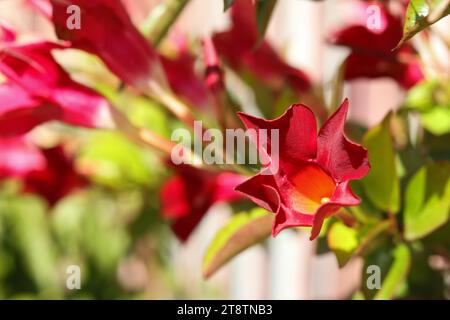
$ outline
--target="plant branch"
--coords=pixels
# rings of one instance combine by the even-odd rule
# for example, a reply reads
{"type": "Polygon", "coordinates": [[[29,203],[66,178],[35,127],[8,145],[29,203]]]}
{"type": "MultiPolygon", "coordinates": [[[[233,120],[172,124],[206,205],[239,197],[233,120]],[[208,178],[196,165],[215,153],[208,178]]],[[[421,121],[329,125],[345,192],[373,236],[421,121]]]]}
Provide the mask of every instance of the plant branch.
{"type": "Polygon", "coordinates": [[[158,47],[159,45],[166,35],[187,4],[188,4],[189,0],[166,0],[155,7],[151,12],[144,23],[143,30],[144,33],[151,42],[154,47],[158,47]]]}

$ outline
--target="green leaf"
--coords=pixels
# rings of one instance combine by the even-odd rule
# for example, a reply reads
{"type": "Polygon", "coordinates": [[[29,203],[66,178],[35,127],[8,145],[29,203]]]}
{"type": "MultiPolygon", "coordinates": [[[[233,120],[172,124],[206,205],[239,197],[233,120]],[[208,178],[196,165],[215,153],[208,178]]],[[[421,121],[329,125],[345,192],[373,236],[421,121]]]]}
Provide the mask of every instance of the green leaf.
{"type": "Polygon", "coordinates": [[[234,1],[235,0],[225,0],[223,1],[224,3],[224,12],[228,10],[233,5],[234,1]]]}
{"type": "Polygon", "coordinates": [[[428,155],[432,160],[437,161],[446,160],[450,160],[450,144],[447,142],[450,141],[450,133],[438,136],[432,134],[428,132],[424,132],[423,139],[423,145],[427,146],[428,155]]]}
{"type": "Polygon", "coordinates": [[[409,91],[405,100],[404,106],[408,109],[414,110],[420,112],[421,121],[424,128],[435,135],[443,135],[450,132],[450,83],[445,79],[432,79],[434,80],[425,81],[415,86],[409,91]]]}
{"type": "Polygon", "coordinates": [[[130,239],[124,228],[123,223],[113,199],[105,194],[94,190],[86,190],[66,197],[55,207],[52,213],[52,226],[59,243],[63,245],[66,251],[70,253],[70,258],[77,260],[88,258],[90,263],[103,275],[115,273],[118,263],[125,253],[128,247],[130,239]]]}
{"type": "Polygon", "coordinates": [[[369,130],[365,135],[363,141],[364,146],[368,149],[371,168],[370,172],[362,181],[368,197],[376,206],[383,210],[395,213],[399,210],[400,202],[399,182],[396,164],[396,156],[390,132],[390,124],[391,114],[388,114],[382,122],[382,123],[369,130]]]}
{"type": "Polygon", "coordinates": [[[38,198],[30,196],[22,196],[10,200],[7,206],[9,222],[11,223],[12,237],[14,243],[17,247],[25,268],[39,290],[57,297],[61,292],[58,279],[58,270],[56,260],[56,250],[52,241],[49,226],[47,222],[47,214],[45,204],[38,198]]]}
{"type": "Polygon", "coordinates": [[[380,290],[375,295],[374,299],[379,300],[385,300],[393,298],[397,293],[406,278],[410,268],[411,264],[411,254],[409,248],[404,244],[400,244],[393,250],[392,255],[393,260],[388,272],[383,280],[380,290]]]}
{"type": "Polygon", "coordinates": [[[146,128],[160,135],[170,138],[172,131],[170,131],[169,126],[168,120],[166,115],[159,105],[155,104],[151,100],[145,99],[141,97],[124,97],[127,102],[127,109],[130,121],[136,126],[146,128]]]}
{"type": "Polygon", "coordinates": [[[406,12],[405,20],[402,39],[398,45],[399,46],[419,32],[423,30],[441,19],[450,13],[450,0],[411,0],[408,5],[406,12]]]}
{"type": "Polygon", "coordinates": [[[404,226],[405,224],[405,238],[408,240],[413,240],[421,238],[427,235],[446,223],[448,219],[450,210],[450,162],[437,162],[420,169],[418,173],[410,180],[405,193],[404,226]]]}
{"type": "Polygon", "coordinates": [[[363,255],[370,247],[376,243],[375,239],[387,229],[391,226],[391,221],[387,220],[383,221],[373,220],[368,222],[363,226],[355,228],[351,228],[345,225],[343,222],[339,221],[333,224],[330,229],[327,236],[328,247],[335,253],[339,267],[343,267],[352,257],[359,255],[363,255]]]}
{"type": "Polygon", "coordinates": [[[443,135],[450,132],[450,108],[446,107],[436,106],[431,110],[427,112],[421,114],[421,120],[423,127],[435,135],[443,135]]]}
{"type": "Polygon", "coordinates": [[[202,273],[205,278],[209,277],[235,256],[246,249],[270,236],[274,215],[269,213],[263,209],[259,208],[255,208],[249,213],[240,213],[236,215],[230,220],[228,224],[219,231],[207,250],[203,262],[202,273]]]}
{"type": "Polygon", "coordinates": [[[407,93],[404,104],[405,108],[412,109],[418,111],[427,111],[431,109],[435,103],[434,98],[434,92],[439,86],[439,82],[436,78],[432,80],[426,81],[421,82],[410,89],[407,93]]]}
{"type": "Polygon", "coordinates": [[[350,259],[357,248],[359,244],[358,233],[355,229],[348,227],[342,222],[338,221],[332,225],[328,233],[328,245],[335,254],[338,261],[339,267],[344,266],[350,259]]]}
{"type": "Polygon", "coordinates": [[[361,289],[366,299],[391,299],[399,296],[402,288],[406,283],[407,276],[409,272],[411,264],[411,254],[409,248],[403,243],[395,245],[391,243],[391,239],[385,238],[385,242],[367,255],[364,260],[364,266],[362,272],[362,285],[361,289]],[[368,286],[380,283],[380,288],[368,286]]]}
{"type": "Polygon", "coordinates": [[[155,176],[156,170],[151,170],[151,168],[158,168],[155,165],[156,159],[152,154],[140,149],[135,145],[118,133],[112,132],[98,132],[93,135],[90,141],[85,144],[81,150],[78,162],[81,168],[89,173],[96,182],[105,185],[115,188],[134,184],[141,185],[149,185],[156,182],[157,177],[155,176]]]}
{"type": "Polygon", "coordinates": [[[272,13],[276,3],[276,0],[257,0],[256,3],[256,15],[259,34],[259,39],[263,39],[266,31],[269,24],[272,13]]]}

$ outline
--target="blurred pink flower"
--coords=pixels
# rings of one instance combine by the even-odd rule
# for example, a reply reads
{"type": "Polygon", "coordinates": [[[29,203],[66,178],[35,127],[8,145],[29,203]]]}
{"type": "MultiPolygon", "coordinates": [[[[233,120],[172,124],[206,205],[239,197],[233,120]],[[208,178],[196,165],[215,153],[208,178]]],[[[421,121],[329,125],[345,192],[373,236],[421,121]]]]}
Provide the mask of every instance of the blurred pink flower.
{"type": "Polygon", "coordinates": [[[87,179],[77,173],[73,165],[73,160],[65,152],[62,146],[58,146],[48,149],[40,149],[28,141],[25,136],[10,138],[0,138],[0,180],[7,178],[17,178],[21,180],[23,184],[24,192],[34,193],[43,197],[51,204],[55,204],[60,199],[66,195],[87,185],[88,183],[87,179]]]}
{"type": "Polygon", "coordinates": [[[0,50],[0,71],[8,78],[8,82],[0,85],[0,135],[12,135],[23,134],[39,124],[52,120],[58,120],[74,125],[92,128],[102,127],[107,128],[112,126],[112,121],[110,113],[110,106],[107,100],[93,90],[72,80],[69,75],[53,58],[51,51],[55,49],[64,49],[66,46],[49,42],[38,42],[29,44],[19,45],[11,43],[3,44],[0,50]]]}
{"type": "Polygon", "coordinates": [[[291,66],[284,62],[268,42],[264,40],[259,41],[255,9],[254,2],[246,0],[236,0],[232,8],[232,25],[230,30],[220,33],[218,33],[213,36],[214,43],[218,51],[233,68],[242,71],[249,71],[261,81],[278,89],[283,87],[286,82],[294,89],[300,91],[305,91],[310,89],[311,85],[309,78],[304,72],[291,66]]]}
{"type": "Polygon", "coordinates": [[[30,143],[25,137],[21,136],[18,137],[0,138],[0,180],[9,177],[18,177],[20,178],[25,177],[33,171],[43,170],[46,166],[46,162],[44,157],[38,148],[30,143]]]}
{"type": "Polygon", "coordinates": [[[59,39],[69,41],[72,47],[87,51],[100,57],[110,70],[125,83],[141,90],[145,90],[149,79],[162,77],[162,72],[159,63],[158,55],[133,24],[125,8],[120,0],[31,0],[32,3],[52,20],[59,39]],[[68,14],[66,9],[71,5],[77,5],[81,10],[81,29],[71,29],[67,27],[68,14]],[[51,8],[46,5],[49,1],[51,8]]]}
{"type": "MultiPolygon", "coordinates": [[[[370,28],[366,25],[358,24],[352,25],[336,32],[331,38],[332,43],[350,48],[351,52],[345,61],[345,79],[350,80],[363,77],[368,78],[389,77],[393,79],[403,87],[407,89],[414,85],[423,78],[423,74],[413,48],[409,44],[405,44],[394,50],[402,37],[403,33],[403,27],[401,18],[392,14],[381,4],[376,4],[380,8],[381,20],[380,29],[370,28]]],[[[361,6],[367,7],[370,4],[361,4],[361,6]]]]}
{"type": "Polygon", "coordinates": [[[16,34],[13,30],[3,23],[0,22],[0,43],[5,42],[14,42],[16,39],[16,34]]]}
{"type": "Polygon", "coordinates": [[[9,82],[7,83],[0,84],[0,136],[15,136],[23,134],[31,130],[36,126],[49,121],[60,118],[62,112],[60,109],[45,102],[38,98],[34,98],[26,91],[14,83],[9,82]]]}

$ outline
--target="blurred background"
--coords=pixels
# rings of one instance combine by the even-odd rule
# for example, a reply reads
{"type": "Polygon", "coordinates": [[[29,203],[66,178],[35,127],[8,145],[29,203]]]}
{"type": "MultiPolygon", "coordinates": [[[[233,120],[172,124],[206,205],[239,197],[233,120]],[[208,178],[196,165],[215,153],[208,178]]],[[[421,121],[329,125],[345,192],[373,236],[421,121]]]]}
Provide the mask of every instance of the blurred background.
{"type": "MultiPolygon", "coordinates": [[[[283,232],[278,237],[248,249],[208,280],[202,279],[201,268],[203,254],[214,235],[233,213],[227,203],[214,205],[189,240],[183,245],[173,236],[168,223],[161,218],[158,194],[162,183],[171,175],[157,155],[132,143],[118,133],[83,130],[52,123],[35,129],[31,133],[32,140],[47,151],[44,155],[50,165],[44,172],[25,181],[7,178],[0,179],[0,299],[32,298],[145,299],[215,299],[349,299],[360,283],[362,263],[357,257],[340,270],[333,253],[319,254],[318,242],[309,240],[309,232],[283,232]],[[66,289],[67,269],[71,264],[81,267],[81,290],[66,289]]],[[[317,83],[322,83],[327,97],[331,96],[332,82],[339,66],[348,53],[347,49],[328,45],[325,38],[330,32],[361,18],[348,0],[319,1],[279,0],[268,28],[267,38],[288,63],[303,70],[317,83]]],[[[120,108],[126,108],[131,119],[167,137],[177,125],[156,103],[115,91],[119,84],[96,57],[75,50],[57,54],[57,58],[77,80],[99,90],[120,108]]],[[[357,80],[345,85],[344,94],[352,103],[350,118],[356,124],[367,127],[379,122],[388,111],[399,106],[405,92],[390,78],[357,80]]],[[[168,36],[169,41],[182,34],[191,42],[229,27],[229,12],[223,13],[223,0],[191,0],[168,36]]],[[[0,20],[14,27],[23,39],[56,39],[51,24],[22,0],[0,0],[0,20]]],[[[159,1],[151,0],[123,0],[135,24],[145,30],[146,18],[159,1]]],[[[25,154],[18,151],[16,161],[32,158],[34,153],[25,154]]],[[[444,19],[437,27],[448,31],[448,19],[444,19]]],[[[40,154],[34,161],[42,161],[40,154]]]]}

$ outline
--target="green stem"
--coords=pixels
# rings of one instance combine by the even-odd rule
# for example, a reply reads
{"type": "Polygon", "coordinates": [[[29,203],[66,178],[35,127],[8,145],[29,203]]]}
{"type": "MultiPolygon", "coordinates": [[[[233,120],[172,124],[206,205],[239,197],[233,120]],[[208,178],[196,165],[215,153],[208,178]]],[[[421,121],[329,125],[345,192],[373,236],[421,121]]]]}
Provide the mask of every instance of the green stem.
{"type": "Polygon", "coordinates": [[[158,46],[164,38],[173,24],[181,13],[187,4],[188,4],[189,0],[165,0],[165,1],[156,6],[151,12],[147,18],[143,26],[143,32],[152,43],[154,47],[158,47],[158,46]]]}

